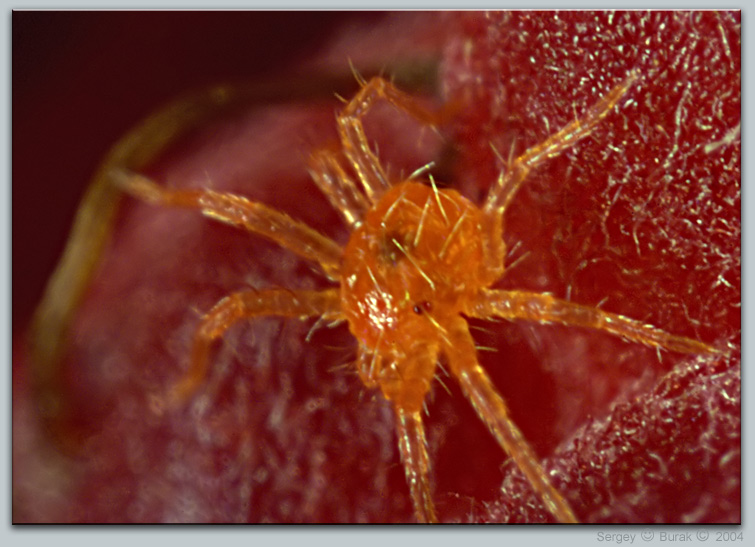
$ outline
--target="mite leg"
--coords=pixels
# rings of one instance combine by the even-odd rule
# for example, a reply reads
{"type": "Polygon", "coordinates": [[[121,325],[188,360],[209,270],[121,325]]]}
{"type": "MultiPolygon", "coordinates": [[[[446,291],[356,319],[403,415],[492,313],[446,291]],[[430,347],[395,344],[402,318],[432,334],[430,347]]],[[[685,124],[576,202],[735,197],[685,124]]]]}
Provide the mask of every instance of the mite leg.
{"type": "Polygon", "coordinates": [[[455,321],[449,335],[451,342],[445,349],[451,371],[459,383],[465,395],[504,451],[512,458],[546,506],[548,510],[559,522],[570,523],[578,522],[568,503],[550,482],[535,454],[521,432],[510,418],[507,406],[478,362],[474,343],[464,319],[459,316],[455,321]]]}
{"type": "Polygon", "coordinates": [[[194,338],[189,369],[184,376],[173,388],[168,397],[168,404],[180,404],[186,402],[196,391],[203,381],[206,375],[209,352],[213,342],[222,336],[230,326],[240,320],[258,316],[271,315],[304,318],[316,316],[322,316],[330,320],[341,319],[339,289],[332,289],[321,291],[292,291],[281,289],[270,289],[259,291],[245,291],[232,294],[219,301],[203,318],[194,338]]]}
{"type": "Polygon", "coordinates": [[[547,294],[534,293],[523,291],[485,290],[466,312],[469,316],[483,319],[495,317],[512,320],[519,319],[544,323],[555,323],[601,330],[633,342],[681,353],[718,353],[717,349],[696,340],[668,333],[656,327],[613,313],[559,299],[547,294]]]}
{"type": "Polygon", "coordinates": [[[407,412],[396,406],[395,408],[398,440],[401,457],[404,466],[407,482],[409,486],[416,518],[421,523],[436,523],[437,519],[432,501],[428,476],[429,466],[429,459],[427,451],[427,445],[420,411],[407,412]]]}
{"type": "Polygon", "coordinates": [[[326,150],[320,150],[312,155],[310,159],[310,174],[318,187],[328,199],[335,210],[339,212],[352,230],[360,223],[370,206],[364,194],[360,192],[355,182],[345,172],[337,154],[326,150]]]}
{"type": "Polygon", "coordinates": [[[505,172],[502,172],[487,198],[484,209],[489,212],[500,209],[504,210],[530,171],[546,160],[554,157],[572,146],[578,141],[590,134],[596,125],[610,112],[639,76],[635,70],[624,81],[619,84],[586,111],[581,118],[575,120],[539,144],[532,147],[514,161],[505,172]]]}
{"type": "Polygon", "coordinates": [[[159,186],[149,179],[138,174],[116,171],[112,175],[116,183],[131,195],[150,203],[168,206],[200,210],[203,215],[218,221],[244,228],[251,232],[264,236],[302,257],[319,263],[326,275],[332,280],[339,280],[342,248],[336,243],[305,224],[260,203],[254,202],[240,196],[208,190],[181,190],[167,189],[159,186]]]}
{"type": "Polygon", "coordinates": [[[389,186],[389,181],[377,157],[372,151],[365,135],[362,120],[371,106],[379,99],[385,100],[399,110],[407,113],[419,121],[433,126],[440,122],[441,116],[424,109],[409,95],[397,89],[394,85],[380,77],[376,77],[367,82],[360,80],[362,88],[337,117],[338,130],[342,141],[344,153],[357,174],[369,199],[374,203],[389,186]]]}

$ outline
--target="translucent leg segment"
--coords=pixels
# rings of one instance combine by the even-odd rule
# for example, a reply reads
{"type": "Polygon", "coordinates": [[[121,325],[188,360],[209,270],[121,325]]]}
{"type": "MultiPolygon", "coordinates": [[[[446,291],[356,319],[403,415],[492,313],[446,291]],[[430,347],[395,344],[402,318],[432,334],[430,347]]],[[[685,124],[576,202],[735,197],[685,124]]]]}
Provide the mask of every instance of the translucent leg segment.
{"type": "Polygon", "coordinates": [[[351,229],[355,228],[362,220],[369,207],[369,203],[366,197],[359,189],[354,181],[348,176],[340,162],[338,154],[324,150],[320,150],[312,155],[310,159],[310,174],[318,187],[329,200],[334,209],[340,213],[351,229]]]}
{"type": "Polygon", "coordinates": [[[337,121],[344,153],[358,176],[370,201],[375,203],[390,184],[378,158],[372,151],[367,140],[362,123],[362,118],[377,100],[385,100],[399,110],[405,112],[421,122],[430,125],[436,125],[440,120],[440,116],[423,108],[410,96],[399,90],[391,83],[377,76],[368,82],[362,82],[362,87],[355,97],[350,101],[338,116],[337,121]]]}
{"type": "Polygon", "coordinates": [[[507,406],[478,362],[474,343],[465,320],[459,317],[455,322],[450,332],[452,343],[445,349],[452,375],[457,379],[465,395],[504,451],[510,456],[526,477],[549,511],[559,522],[573,523],[578,522],[567,501],[563,497],[551,484],[532,449],[521,432],[509,416],[509,412],[507,406]]]}
{"type": "Polygon", "coordinates": [[[487,198],[484,209],[489,212],[497,210],[505,210],[508,204],[530,171],[549,158],[553,158],[572,146],[581,139],[589,135],[595,127],[613,108],[640,75],[635,71],[587,110],[583,115],[549,137],[541,143],[528,149],[525,153],[518,157],[498,179],[487,198]]]}
{"type": "Polygon", "coordinates": [[[696,340],[668,333],[658,328],[627,317],[559,299],[550,295],[523,291],[485,290],[481,292],[479,297],[466,312],[470,316],[478,318],[488,318],[519,319],[544,323],[553,323],[601,330],[633,342],[681,353],[718,353],[715,348],[696,340]]]}
{"type": "Polygon", "coordinates": [[[409,486],[416,517],[419,523],[436,523],[437,521],[430,490],[428,473],[429,467],[429,460],[424,429],[420,412],[407,412],[397,407],[395,409],[396,417],[398,442],[402,461],[404,466],[407,482],[409,486]]]}
{"type": "Polygon", "coordinates": [[[261,291],[245,291],[232,294],[219,301],[203,318],[194,338],[189,369],[186,374],[172,389],[168,398],[170,404],[180,404],[186,402],[201,385],[206,376],[209,352],[213,342],[222,336],[227,329],[239,320],[268,315],[303,318],[318,316],[322,316],[330,320],[342,319],[340,309],[340,296],[337,288],[321,291],[293,291],[282,289],[270,289],[261,291]]]}
{"type": "Polygon", "coordinates": [[[333,280],[339,279],[342,248],[336,243],[305,224],[260,203],[254,202],[240,196],[208,190],[177,190],[163,188],[147,178],[137,174],[116,171],[113,175],[116,182],[128,193],[147,202],[161,205],[199,210],[206,216],[215,220],[239,227],[266,237],[304,258],[318,262],[329,278],[333,280]]]}

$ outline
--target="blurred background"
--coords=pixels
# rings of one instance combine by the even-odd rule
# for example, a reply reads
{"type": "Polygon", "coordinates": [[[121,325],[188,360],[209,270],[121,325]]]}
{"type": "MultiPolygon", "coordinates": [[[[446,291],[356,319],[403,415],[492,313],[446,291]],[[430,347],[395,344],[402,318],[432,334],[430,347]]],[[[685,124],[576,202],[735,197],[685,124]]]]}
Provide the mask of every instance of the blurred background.
{"type": "Polygon", "coordinates": [[[12,321],[14,333],[27,325],[66,240],[78,203],[103,156],[123,134],[160,106],[188,92],[221,83],[247,82],[268,79],[282,74],[330,39],[335,29],[354,24],[367,24],[385,17],[381,12],[56,12],[14,11],[12,15],[12,161],[12,232],[13,288],[12,321]]]}

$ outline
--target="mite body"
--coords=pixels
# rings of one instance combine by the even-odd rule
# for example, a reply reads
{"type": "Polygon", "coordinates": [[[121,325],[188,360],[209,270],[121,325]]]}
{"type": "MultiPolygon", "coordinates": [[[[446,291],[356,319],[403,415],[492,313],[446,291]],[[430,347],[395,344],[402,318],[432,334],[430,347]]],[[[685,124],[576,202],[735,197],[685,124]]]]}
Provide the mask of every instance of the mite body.
{"type": "Polygon", "coordinates": [[[417,521],[434,522],[438,520],[432,500],[428,456],[422,416],[424,402],[442,359],[487,428],[519,467],[554,518],[562,522],[577,522],[574,512],[562,494],[553,487],[529,444],[511,419],[505,403],[478,362],[475,344],[465,318],[521,320],[599,329],[635,343],[681,353],[708,353],[717,351],[702,342],[671,334],[642,322],[539,293],[491,288],[505,273],[504,216],[517,190],[535,167],[567,149],[588,134],[612,110],[640,76],[633,72],[570,124],[512,161],[494,184],[483,204],[479,207],[454,190],[437,188],[432,178],[391,181],[367,142],[361,119],[376,100],[384,100],[423,123],[437,125],[440,118],[382,78],[361,82],[361,89],[336,117],[342,150],[319,150],[312,155],[309,166],[313,179],[352,231],[345,248],[300,222],[271,208],[235,195],[203,190],[168,190],[137,174],[117,173],[118,182],[130,194],[155,204],[200,210],[206,216],[262,235],[304,258],[316,262],[336,287],[318,291],[275,289],[236,292],[223,299],[204,315],[194,337],[189,371],[165,396],[170,405],[186,404],[205,380],[212,345],[236,321],[266,315],[301,318],[321,317],[330,322],[346,321],[358,344],[354,366],[366,387],[378,389],[394,408],[398,444],[417,521]]]}

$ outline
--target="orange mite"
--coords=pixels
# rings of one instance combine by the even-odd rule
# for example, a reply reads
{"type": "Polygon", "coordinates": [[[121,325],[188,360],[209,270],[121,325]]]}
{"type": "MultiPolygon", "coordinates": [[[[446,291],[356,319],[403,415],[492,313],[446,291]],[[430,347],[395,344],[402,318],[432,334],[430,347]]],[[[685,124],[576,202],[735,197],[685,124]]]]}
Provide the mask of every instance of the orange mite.
{"type": "Polygon", "coordinates": [[[437,188],[431,177],[427,183],[409,179],[393,184],[368,144],[361,120],[376,100],[384,100],[423,123],[434,124],[439,118],[382,78],[360,81],[361,89],[337,117],[342,151],[316,151],[309,162],[313,179],[352,231],[345,248],[302,223],[266,206],[235,195],[207,190],[168,190],[139,175],[120,171],[113,176],[127,192],[150,203],[200,210],[206,216],[267,237],[300,256],[318,263],[327,277],[339,287],[317,291],[276,289],[240,291],[224,298],[203,317],[194,337],[189,372],[168,392],[167,403],[175,405],[186,404],[205,380],[211,345],[236,321],[266,315],[346,321],[359,346],[354,366],[366,387],[379,389],[393,405],[400,453],[417,521],[437,522],[429,479],[429,461],[422,417],[423,404],[442,356],[465,395],[504,451],[516,462],[549,511],[560,522],[578,521],[565,498],[553,487],[528,442],[510,418],[506,404],[478,362],[475,344],[465,317],[487,319],[498,318],[560,324],[601,330],[637,343],[680,353],[711,353],[717,350],[696,340],[674,335],[632,319],[538,293],[489,288],[505,274],[504,216],[518,188],[536,166],[566,150],[588,134],[609,113],[639,77],[634,71],[577,119],[515,159],[497,180],[480,208],[454,190],[437,188]]]}

